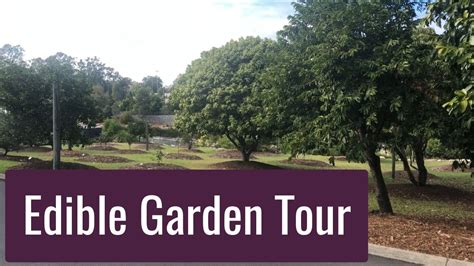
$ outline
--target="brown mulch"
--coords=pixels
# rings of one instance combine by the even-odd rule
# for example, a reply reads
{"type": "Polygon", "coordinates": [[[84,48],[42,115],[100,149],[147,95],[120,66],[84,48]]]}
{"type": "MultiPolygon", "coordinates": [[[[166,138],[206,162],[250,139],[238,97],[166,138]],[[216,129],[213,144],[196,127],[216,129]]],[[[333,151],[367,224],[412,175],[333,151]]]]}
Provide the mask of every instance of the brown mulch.
{"type": "Polygon", "coordinates": [[[94,146],[90,146],[85,149],[96,151],[114,151],[118,150],[118,149],[110,145],[92,145],[94,146]]]}
{"type": "MultiPolygon", "coordinates": [[[[150,143],[149,145],[149,149],[152,150],[158,150],[163,148],[160,144],[154,143],[150,143]]],[[[145,150],[146,148],[146,144],[134,144],[132,147],[136,149],[145,150]]]]}
{"type": "Polygon", "coordinates": [[[131,162],[133,161],[126,158],[114,156],[85,156],[87,157],[82,157],[77,159],[77,161],[85,162],[100,163],[126,163],[131,162]]]}
{"type": "Polygon", "coordinates": [[[164,156],[164,158],[168,159],[181,160],[202,160],[202,158],[198,156],[189,154],[181,153],[169,153],[164,156]]]}
{"type": "Polygon", "coordinates": [[[377,214],[369,214],[369,242],[375,244],[430,254],[461,260],[465,260],[474,261],[474,223],[462,224],[455,221],[441,221],[427,220],[399,215],[393,216],[384,216],[377,214]]]}
{"type": "Polygon", "coordinates": [[[317,160],[296,159],[295,159],[291,159],[293,160],[284,160],[280,162],[282,163],[289,164],[293,164],[300,165],[316,167],[325,168],[332,168],[333,166],[327,163],[317,160]]]}
{"type": "Polygon", "coordinates": [[[52,148],[50,147],[27,147],[20,149],[20,151],[29,152],[48,152],[52,151],[52,148]]]}
{"type": "Polygon", "coordinates": [[[114,153],[126,155],[132,154],[130,155],[137,154],[145,154],[148,152],[141,150],[115,150],[114,153]]]}
{"type": "MultiPolygon", "coordinates": [[[[62,150],[61,152],[61,156],[64,157],[81,157],[88,156],[88,154],[81,151],[67,150],[62,150]]],[[[53,154],[52,150],[51,152],[47,153],[52,156],[53,154]]]]}
{"type": "Polygon", "coordinates": [[[196,148],[194,148],[190,150],[188,149],[184,150],[184,152],[191,153],[205,153],[201,150],[196,148]]]}
{"type": "MultiPolygon", "coordinates": [[[[434,184],[429,184],[424,187],[417,187],[410,183],[394,183],[390,184],[387,184],[388,192],[389,190],[390,195],[400,198],[421,200],[428,201],[448,202],[460,204],[459,207],[465,206],[467,208],[474,206],[474,197],[472,192],[467,191],[452,187],[442,185],[434,184]]],[[[375,192],[374,184],[369,184],[369,192],[375,192]]]]}
{"type": "Polygon", "coordinates": [[[171,164],[151,163],[147,163],[145,164],[140,164],[123,168],[125,170],[186,170],[187,168],[180,166],[171,164]]]}
{"type": "MultiPolygon", "coordinates": [[[[439,172],[463,172],[461,171],[463,170],[459,169],[452,171],[452,167],[451,165],[447,165],[445,166],[435,167],[431,169],[432,171],[439,172]]],[[[474,168],[468,169],[470,168],[466,169],[463,171],[468,173],[470,172],[474,172],[474,168]]]]}
{"type": "MultiPolygon", "coordinates": [[[[242,159],[242,155],[241,152],[234,150],[222,150],[224,151],[219,151],[211,156],[211,157],[225,159],[242,159]]],[[[250,159],[255,159],[257,158],[253,155],[251,155],[250,159]]]]}
{"type": "Polygon", "coordinates": [[[254,154],[258,157],[268,157],[277,156],[281,155],[279,153],[269,152],[257,152],[254,154]]]}
{"type": "Polygon", "coordinates": [[[214,169],[229,170],[251,170],[276,169],[280,169],[282,168],[276,166],[254,161],[249,162],[237,161],[230,161],[226,162],[223,162],[210,165],[209,167],[214,169]]]}
{"type": "MultiPolygon", "coordinates": [[[[410,180],[406,171],[401,170],[399,171],[395,171],[395,179],[406,180],[410,180]]],[[[428,175],[428,179],[439,179],[439,177],[435,175],[429,173],[428,175]]],[[[392,177],[392,173],[391,171],[389,172],[385,172],[382,174],[386,177],[392,177]]],[[[415,178],[418,178],[418,171],[416,170],[412,170],[412,172],[415,178]]]]}
{"type": "MultiPolygon", "coordinates": [[[[9,170],[51,170],[52,168],[52,161],[43,161],[39,160],[39,161],[25,163],[9,168],[9,170]]],[[[60,168],[62,169],[69,170],[75,170],[84,169],[88,170],[97,169],[95,167],[78,163],[65,162],[61,162],[60,168]]]]}
{"type": "Polygon", "coordinates": [[[0,158],[0,160],[12,161],[17,162],[26,162],[41,161],[41,160],[36,158],[24,156],[11,156],[9,155],[5,156],[1,155],[0,158]]]}

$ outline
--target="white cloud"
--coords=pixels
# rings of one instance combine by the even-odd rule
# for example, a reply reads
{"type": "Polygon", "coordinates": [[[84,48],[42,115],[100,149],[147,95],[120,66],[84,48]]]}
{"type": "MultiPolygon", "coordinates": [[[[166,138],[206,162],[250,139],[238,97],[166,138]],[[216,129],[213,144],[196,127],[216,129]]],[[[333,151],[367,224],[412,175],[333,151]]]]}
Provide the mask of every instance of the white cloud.
{"type": "Polygon", "coordinates": [[[222,45],[231,39],[252,35],[271,37],[287,23],[286,17],[292,12],[290,0],[244,0],[240,1],[224,0],[183,0],[177,1],[157,0],[42,0],[1,0],[0,5],[1,10],[0,23],[0,45],[7,43],[21,45],[26,51],[27,58],[46,57],[57,52],[63,52],[78,58],[97,56],[108,65],[115,68],[123,75],[138,80],[147,75],[157,74],[163,78],[166,84],[170,84],[178,74],[183,72],[188,64],[199,56],[202,51],[222,45]]]}

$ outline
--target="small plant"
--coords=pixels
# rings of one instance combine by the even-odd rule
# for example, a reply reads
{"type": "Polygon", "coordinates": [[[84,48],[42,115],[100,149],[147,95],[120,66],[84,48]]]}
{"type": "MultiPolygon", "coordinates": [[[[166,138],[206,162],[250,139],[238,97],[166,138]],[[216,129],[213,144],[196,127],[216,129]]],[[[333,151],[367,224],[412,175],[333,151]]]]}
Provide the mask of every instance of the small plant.
{"type": "Polygon", "coordinates": [[[160,162],[161,162],[164,156],[164,154],[160,148],[159,151],[158,149],[155,156],[157,161],[160,162]]]}

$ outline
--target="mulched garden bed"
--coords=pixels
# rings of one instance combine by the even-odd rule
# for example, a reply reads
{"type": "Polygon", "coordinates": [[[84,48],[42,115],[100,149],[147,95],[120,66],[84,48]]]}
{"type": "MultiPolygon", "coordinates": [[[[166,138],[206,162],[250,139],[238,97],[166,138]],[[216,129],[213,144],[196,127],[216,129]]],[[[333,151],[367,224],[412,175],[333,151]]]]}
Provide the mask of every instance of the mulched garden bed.
{"type": "MultiPolygon", "coordinates": [[[[150,143],[149,145],[149,149],[152,150],[158,150],[163,148],[160,144],[154,143],[150,143]]],[[[132,147],[136,149],[145,150],[146,148],[146,144],[134,144],[132,147]]]]}
{"type": "Polygon", "coordinates": [[[48,152],[52,151],[52,148],[50,147],[27,147],[20,149],[20,151],[25,152],[48,152]]]}
{"type": "MultiPolygon", "coordinates": [[[[395,172],[395,179],[405,180],[409,180],[409,178],[407,172],[405,171],[400,170],[395,172]]],[[[437,179],[440,177],[436,177],[438,176],[432,174],[428,174],[428,179],[437,179]]],[[[389,172],[385,172],[382,174],[386,177],[392,177],[392,173],[391,171],[389,172]]],[[[416,170],[412,170],[412,172],[415,178],[417,179],[418,177],[418,171],[416,170]]]]}
{"type": "Polygon", "coordinates": [[[90,146],[85,149],[96,151],[114,151],[118,150],[118,149],[112,146],[108,145],[93,145],[95,146],[90,146]]]}
{"type": "Polygon", "coordinates": [[[229,170],[252,170],[271,169],[280,169],[282,168],[276,166],[254,161],[249,162],[237,161],[230,161],[226,162],[223,162],[210,165],[209,167],[214,169],[229,170]]]}
{"type": "Polygon", "coordinates": [[[3,156],[4,155],[0,156],[0,160],[10,161],[19,162],[28,162],[41,161],[41,160],[36,158],[24,156],[9,156],[11,155],[3,156]]]}
{"type": "Polygon", "coordinates": [[[82,157],[77,159],[77,161],[85,162],[100,163],[126,163],[131,162],[133,161],[126,158],[114,156],[85,156],[87,157],[82,157]]]}
{"type": "Polygon", "coordinates": [[[462,223],[454,221],[433,220],[425,220],[401,215],[389,216],[374,214],[369,214],[369,242],[375,244],[392,247],[451,258],[461,260],[465,260],[474,261],[474,222],[466,223],[462,223]]]}
{"type": "MultiPolygon", "coordinates": [[[[242,159],[242,155],[241,152],[233,150],[225,150],[223,151],[219,151],[211,156],[211,157],[223,159],[242,159]]],[[[257,158],[253,155],[251,155],[250,159],[255,159],[257,158]]]]}
{"type": "MultiPolygon", "coordinates": [[[[9,170],[51,170],[52,168],[52,161],[36,161],[34,162],[30,162],[11,167],[9,170]]],[[[83,169],[90,170],[97,169],[95,167],[78,163],[65,162],[61,162],[61,166],[60,164],[61,169],[70,170],[76,170],[83,169]]]]}
{"type": "Polygon", "coordinates": [[[256,151],[255,156],[260,157],[269,157],[278,156],[282,154],[271,152],[257,152],[256,151]]]}
{"type": "Polygon", "coordinates": [[[122,169],[126,170],[186,170],[187,168],[180,166],[171,164],[151,163],[147,163],[145,164],[140,164],[133,166],[129,166],[122,169]]]}
{"type": "Polygon", "coordinates": [[[202,158],[198,156],[189,154],[181,153],[169,153],[164,156],[164,158],[168,159],[179,160],[202,160],[202,158]]]}
{"type": "Polygon", "coordinates": [[[145,154],[148,152],[141,150],[115,150],[114,153],[119,154],[127,155],[140,154],[145,154]]]}
{"type": "MultiPolygon", "coordinates": [[[[447,165],[445,166],[435,167],[431,169],[432,171],[436,172],[462,172],[462,170],[461,169],[457,169],[453,171],[452,171],[452,167],[451,165],[447,165]]],[[[474,168],[468,169],[470,168],[466,169],[463,171],[467,173],[471,172],[474,172],[474,168]]]]}
{"type": "MultiPolygon", "coordinates": [[[[452,187],[436,184],[429,184],[424,187],[417,187],[410,183],[404,183],[395,183],[387,184],[388,192],[389,190],[390,195],[399,198],[412,199],[429,201],[448,202],[454,202],[458,204],[458,208],[466,208],[466,211],[474,206],[474,200],[473,193],[471,192],[452,187]]],[[[375,188],[373,184],[369,184],[369,191],[375,193],[375,188]]]]}
{"type": "Polygon", "coordinates": [[[201,150],[196,148],[194,148],[190,150],[189,149],[185,149],[184,152],[191,153],[203,153],[205,152],[201,150]]]}
{"type": "Polygon", "coordinates": [[[292,164],[308,166],[324,168],[332,168],[333,166],[327,163],[317,160],[296,159],[295,159],[291,159],[293,160],[284,160],[279,162],[287,164],[292,164]]]}
{"type": "MultiPolygon", "coordinates": [[[[83,157],[88,156],[88,154],[81,151],[67,150],[62,150],[61,152],[61,156],[64,157],[83,157]]],[[[53,154],[52,150],[51,152],[47,153],[52,156],[53,154]]]]}

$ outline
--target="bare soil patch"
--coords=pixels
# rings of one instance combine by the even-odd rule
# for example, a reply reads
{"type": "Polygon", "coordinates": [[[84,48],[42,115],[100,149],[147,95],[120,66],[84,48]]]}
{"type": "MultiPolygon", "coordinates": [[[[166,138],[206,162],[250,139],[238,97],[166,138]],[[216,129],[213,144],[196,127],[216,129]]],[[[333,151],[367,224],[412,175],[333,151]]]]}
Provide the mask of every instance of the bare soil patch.
{"type": "Polygon", "coordinates": [[[273,169],[280,169],[282,168],[276,166],[254,161],[249,162],[237,161],[231,161],[227,162],[223,162],[210,165],[210,168],[216,169],[229,170],[254,170],[273,169]]]}
{"type": "Polygon", "coordinates": [[[346,156],[335,156],[335,160],[338,161],[347,161],[347,160],[346,156]]]}
{"type": "Polygon", "coordinates": [[[333,166],[325,162],[324,162],[317,160],[298,159],[294,159],[290,160],[285,160],[281,161],[281,163],[290,164],[302,165],[307,166],[323,168],[333,168],[333,166]]]}
{"type": "Polygon", "coordinates": [[[118,150],[118,149],[110,145],[92,145],[94,146],[90,146],[85,149],[96,151],[114,151],[118,150]]]}
{"type": "Polygon", "coordinates": [[[474,261],[474,223],[461,223],[454,221],[445,221],[427,220],[399,215],[393,216],[384,216],[377,214],[369,214],[369,242],[375,244],[430,254],[461,260],[465,260],[474,261]]]}
{"type": "Polygon", "coordinates": [[[82,157],[77,159],[77,161],[85,162],[100,163],[126,163],[131,162],[133,161],[126,158],[114,156],[85,156],[87,157],[82,157]]]}
{"type": "Polygon", "coordinates": [[[131,170],[183,170],[187,169],[187,168],[180,166],[171,164],[151,163],[148,163],[144,164],[139,164],[134,166],[130,166],[122,169],[131,170]]]}
{"type": "MultiPolygon", "coordinates": [[[[62,150],[61,152],[61,156],[64,157],[83,157],[88,156],[88,154],[84,152],[80,151],[76,151],[72,150],[71,151],[67,150],[62,150]]],[[[51,150],[48,154],[52,156],[53,154],[53,152],[51,150]]]]}
{"type": "Polygon", "coordinates": [[[198,156],[189,154],[181,153],[169,153],[164,156],[164,158],[168,159],[183,160],[202,160],[202,158],[198,156]]]}
{"type": "MultiPolygon", "coordinates": [[[[242,155],[241,152],[234,150],[225,150],[223,151],[219,151],[211,156],[211,157],[225,159],[242,159],[242,155]]],[[[253,155],[251,155],[250,159],[255,159],[257,158],[253,155]]]]}
{"type": "Polygon", "coordinates": [[[12,161],[17,162],[30,162],[41,161],[41,160],[36,158],[24,156],[11,156],[9,155],[5,156],[1,155],[0,158],[0,160],[12,161]]]}
{"type": "MultiPolygon", "coordinates": [[[[11,167],[10,170],[48,170],[52,169],[52,161],[43,161],[39,160],[39,161],[30,162],[11,167]]],[[[88,170],[97,169],[95,167],[78,163],[65,162],[61,162],[61,166],[60,164],[61,169],[70,170],[75,170],[84,169],[88,170]]]]}

